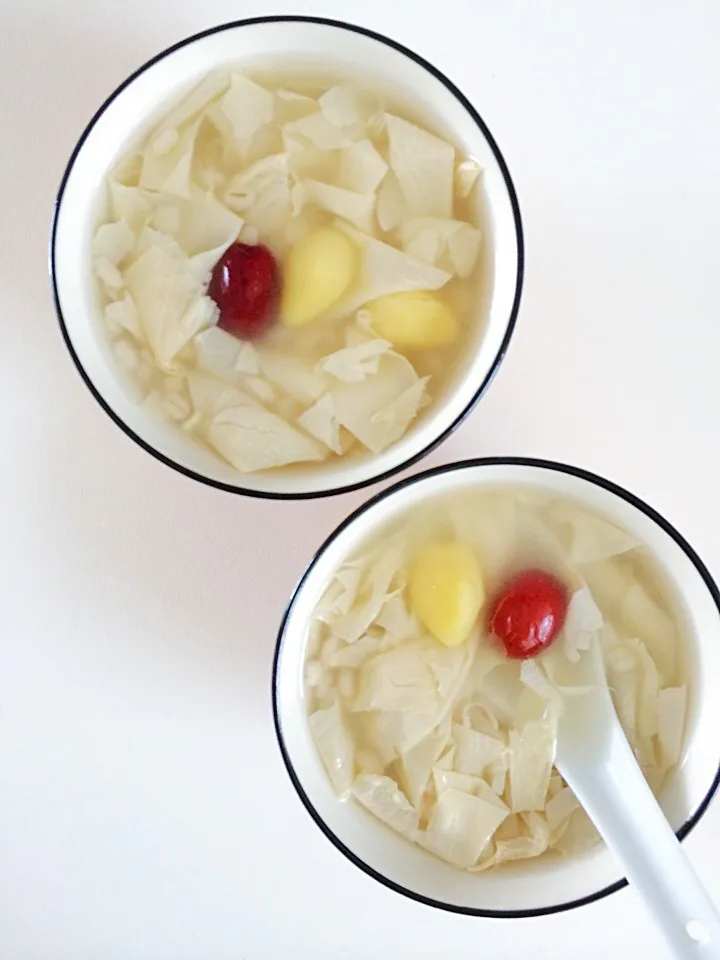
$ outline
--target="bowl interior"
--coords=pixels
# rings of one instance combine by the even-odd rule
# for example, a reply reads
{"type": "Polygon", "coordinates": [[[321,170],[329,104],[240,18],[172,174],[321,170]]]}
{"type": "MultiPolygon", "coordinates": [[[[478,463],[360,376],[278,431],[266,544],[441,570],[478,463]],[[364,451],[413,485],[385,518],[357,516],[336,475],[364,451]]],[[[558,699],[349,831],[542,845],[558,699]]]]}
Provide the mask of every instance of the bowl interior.
{"type": "Polygon", "coordinates": [[[286,764],[303,802],[320,827],[347,856],[376,878],[406,894],[438,906],[465,912],[514,916],[550,912],[574,906],[612,891],[622,879],[613,856],[601,845],[582,857],[559,861],[526,862],[484,874],[471,875],[451,867],[392,833],[356,804],[337,801],[309,734],[302,681],[309,617],[338,565],[393,518],[433,496],[448,496],[482,486],[525,485],[577,500],[625,527],[649,547],[668,582],[677,593],[686,624],[690,702],[682,763],[666,785],[661,802],[671,824],[684,835],[703,811],[717,785],[720,750],[717,737],[718,711],[708,678],[716,677],[720,668],[720,621],[716,589],[701,563],[672,528],[628,494],[599,479],[550,464],[481,461],[434,470],[403,483],[372,501],[338,530],[319,553],[300,584],[286,616],[277,651],[274,690],[277,729],[286,764]]]}
{"type": "Polygon", "coordinates": [[[187,40],[156,58],[138,72],[108,100],[84,134],[72,158],[59,196],[51,249],[51,264],[58,308],[68,344],[87,383],[118,424],[153,453],[187,473],[225,487],[271,495],[303,496],[357,486],[381,477],[420,456],[463,417],[489,381],[505,350],[518,305],[522,270],[520,222],[513,189],[502,158],[478,116],[449,81],[414,54],[374,34],[324,21],[270,19],[228,25],[187,40]],[[385,84],[425,107],[484,168],[482,183],[487,259],[483,272],[491,281],[476,339],[452,386],[400,441],[378,456],[337,461],[315,469],[289,469],[244,477],[141,408],[130,398],[110,353],[91,270],[90,243],[102,209],[104,179],[110,169],[159,114],[212,70],[255,62],[265,65],[295,59],[337,66],[343,72],[366,72],[372,62],[372,73],[385,84]]]}

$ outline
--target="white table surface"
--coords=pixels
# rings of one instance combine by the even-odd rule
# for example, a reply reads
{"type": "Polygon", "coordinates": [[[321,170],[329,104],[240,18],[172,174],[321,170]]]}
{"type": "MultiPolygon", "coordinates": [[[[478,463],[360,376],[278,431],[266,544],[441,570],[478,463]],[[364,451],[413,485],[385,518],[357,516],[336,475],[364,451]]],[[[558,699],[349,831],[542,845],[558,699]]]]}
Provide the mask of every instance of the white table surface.
{"type": "MultiPolygon", "coordinates": [[[[0,7],[0,377],[3,464],[0,477],[0,960],[246,960],[402,958],[557,960],[662,957],[663,949],[632,890],[569,914],[527,921],[485,921],[437,912],[387,891],[353,867],[323,838],[298,801],[282,766],[271,723],[269,682],[276,628],[287,596],[312,551],[339,520],[368,494],[297,504],[253,502],[202,487],[155,462],[116,429],[87,392],[66,355],[53,312],[45,267],[51,206],[65,161],[86,121],[113,87],[151,55],[192,32],[238,16],[297,11],[300,4],[257,0],[63,0],[1,0],[0,7]]],[[[434,0],[306,0],[300,12],[348,18],[398,38],[437,64],[474,100],[506,155],[520,197],[527,242],[527,273],[520,319],[509,356],[481,407],[428,464],[471,455],[521,454],[563,459],[603,473],[648,499],[686,534],[712,569],[720,576],[720,376],[720,125],[718,116],[720,8],[715,3],[434,0]]],[[[686,843],[700,875],[720,902],[720,799],[686,843]]]]}

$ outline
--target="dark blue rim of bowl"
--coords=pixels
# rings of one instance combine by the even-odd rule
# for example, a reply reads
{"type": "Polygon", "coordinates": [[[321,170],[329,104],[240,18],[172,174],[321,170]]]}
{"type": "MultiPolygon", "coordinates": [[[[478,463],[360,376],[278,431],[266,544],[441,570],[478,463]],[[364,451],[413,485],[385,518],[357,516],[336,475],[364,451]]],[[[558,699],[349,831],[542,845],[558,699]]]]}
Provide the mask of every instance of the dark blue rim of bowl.
{"type": "Polygon", "coordinates": [[[83,132],[72,153],[62,178],[54,207],[50,239],[49,266],[55,308],[65,345],[85,385],[104,411],[127,436],[159,461],[187,477],[223,491],[264,499],[287,500],[311,499],[347,493],[390,478],[418,462],[449,437],[475,407],[494,378],[507,351],[515,326],[520,304],[524,273],[524,239],[518,199],[507,165],[488,127],[468,99],[444,74],[423,58],[399,43],[373,31],[342,21],[316,17],[288,15],[251,18],[219,25],[191,36],[171,46],[148,61],[128,77],[103,103],[83,132]],[[418,453],[381,474],[372,476],[359,482],[328,489],[298,493],[285,493],[273,491],[261,491],[216,481],[187,468],[160,453],[134,432],[106,402],[94,385],[74,349],[62,313],[56,273],[56,244],[59,215],[67,182],[79,153],[97,122],[116,97],[141,74],[169,55],[196,41],[226,30],[263,24],[283,22],[312,23],[336,28],[363,35],[392,48],[418,64],[442,83],[463,106],[480,129],[499,165],[512,206],[517,243],[518,263],[515,292],[505,334],[496,357],[474,396],[458,417],[437,437],[418,453]]]}
{"type": "MultiPolygon", "coordinates": [[[[321,831],[345,857],[367,874],[388,888],[417,902],[452,913],[496,919],[518,919],[538,917],[563,912],[596,902],[626,887],[628,880],[622,879],[587,896],[562,903],[522,910],[495,910],[454,905],[423,896],[391,880],[372,868],[340,841],[323,820],[304,791],[285,744],[278,710],[277,695],[278,669],[287,621],[308,577],[324,552],[347,528],[382,500],[428,478],[464,469],[506,465],[538,468],[570,475],[594,484],[618,496],[645,514],[670,536],[693,564],[710,593],[720,616],[720,591],[706,566],[684,537],[659,513],[638,497],[610,481],[583,469],[549,460],[518,457],[492,457],[466,460],[432,468],[400,481],[376,495],[350,514],[320,546],[298,582],[283,615],[278,634],[272,669],[272,701],[274,725],[281,755],[291,781],[303,805],[321,831]]],[[[695,811],[675,833],[681,842],[699,822],[720,785],[720,760],[718,769],[708,791],[695,811]]]]}

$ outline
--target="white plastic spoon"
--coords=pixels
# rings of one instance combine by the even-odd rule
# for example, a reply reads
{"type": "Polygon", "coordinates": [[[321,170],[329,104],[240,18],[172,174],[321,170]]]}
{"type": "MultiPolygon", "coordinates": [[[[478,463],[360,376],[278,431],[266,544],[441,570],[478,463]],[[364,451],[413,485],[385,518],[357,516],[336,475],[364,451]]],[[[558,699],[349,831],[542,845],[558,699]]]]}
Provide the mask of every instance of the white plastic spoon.
{"type": "Polygon", "coordinates": [[[673,956],[682,960],[720,960],[720,916],[694,871],[644,778],[618,720],[608,689],[599,645],[595,645],[582,658],[587,684],[582,691],[564,697],[565,710],[559,724],[556,766],[619,861],[627,878],[640,893],[671,948],[673,956]]]}

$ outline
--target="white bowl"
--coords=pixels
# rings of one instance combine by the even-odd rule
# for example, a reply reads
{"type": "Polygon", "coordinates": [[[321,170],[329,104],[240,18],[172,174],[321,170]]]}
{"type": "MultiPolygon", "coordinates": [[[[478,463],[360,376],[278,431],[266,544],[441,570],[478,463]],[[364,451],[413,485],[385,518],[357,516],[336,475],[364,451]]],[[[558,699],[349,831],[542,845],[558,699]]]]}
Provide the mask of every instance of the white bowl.
{"type": "Polygon", "coordinates": [[[523,273],[523,238],[518,204],[507,167],[485,123],[462,93],[439,70],[405,47],[368,30],[334,21],[300,17],[265,17],[223,25],[184,40],[148,61],[109,97],[86,128],[72,154],[58,193],[51,238],[50,265],[56,308],[67,347],[87,386],[106,412],[125,433],[160,460],[188,476],[232,492],[279,498],[309,497],[347,491],[386,478],[413,463],[444,439],[472,409],[493,377],[507,348],[519,306],[523,273]],[[402,439],[380,455],[336,461],[322,467],[243,476],[137,406],[123,388],[104,333],[90,261],[91,236],[101,214],[102,184],[116,161],[163,110],[214,68],[263,61],[315,58],[320,68],[330,59],[342,69],[368,71],[422,105],[443,122],[467,152],[482,163],[489,283],[481,329],[453,386],[402,439]]]}
{"type": "Polygon", "coordinates": [[[686,622],[690,699],[682,763],[665,788],[660,802],[681,840],[703,815],[720,782],[720,714],[715,687],[720,671],[720,594],[706,567],[683,537],[661,516],[636,497],[605,479],[578,469],[546,461],[500,458],[464,462],[440,467],[401,482],[372,499],[343,522],[319,550],[296,589],[281,625],[273,670],[273,703],[277,736],[288,773],[304,805],[322,831],[351,861],[383,884],[418,901],[460,913],[497,917],[535,916],[570,909],[604,897],[626,885],[615,860],[603,845],[584,856],[563,861],[531,862],[479,875],[456,870],[391,832],[354,803],[337,801],[309,733],[302,681],[309,620],[335,569],[361,544],[398,515],[433,497],[498,484],[524,485],[581,501],[629,530],[650,548],[679,599],[686,622]]]}

